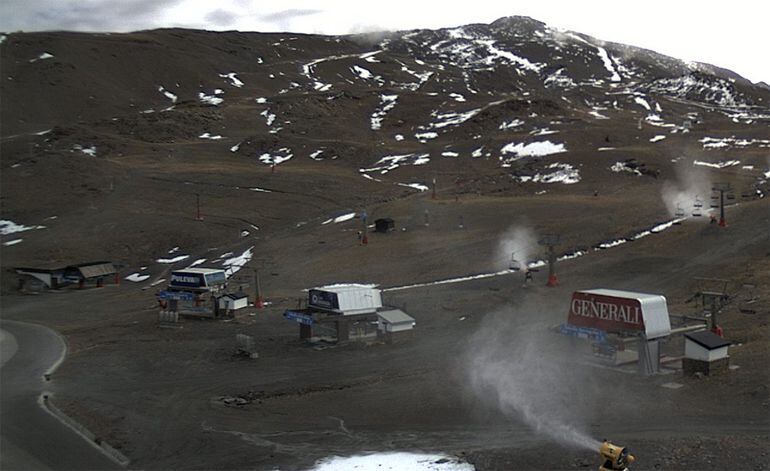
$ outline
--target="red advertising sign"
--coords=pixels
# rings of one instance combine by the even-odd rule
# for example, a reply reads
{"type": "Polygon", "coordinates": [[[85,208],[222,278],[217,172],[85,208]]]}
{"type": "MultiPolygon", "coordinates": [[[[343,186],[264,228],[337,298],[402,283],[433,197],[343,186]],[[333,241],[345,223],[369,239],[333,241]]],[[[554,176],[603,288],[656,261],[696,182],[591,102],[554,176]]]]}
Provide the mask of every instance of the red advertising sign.
{"type": "Polygon", "coordinates": [[[645,331],[641,305],[637,299],[602,295],[577,291],[573,293],[568,319],[568,323],[577,326],[596,328],[608,332],[631,331],[645,331]]]}

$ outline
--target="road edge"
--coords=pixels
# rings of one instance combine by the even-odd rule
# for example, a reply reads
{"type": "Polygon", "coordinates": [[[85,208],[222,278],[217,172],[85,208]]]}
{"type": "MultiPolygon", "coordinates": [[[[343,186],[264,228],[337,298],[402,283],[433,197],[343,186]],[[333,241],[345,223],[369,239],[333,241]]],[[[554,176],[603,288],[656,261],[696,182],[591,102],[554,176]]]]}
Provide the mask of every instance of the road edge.
{"type": "Polygon", "coordinates": [[[111,460],[120,466],[125,467],[130,463],[130,459],[112,446],[106,441],[96,435],[74,419],[62,411],[54,404],[50,393],[44,392],[39,396],[38,401],[42,408],[83,438],[100,451],[111,460]]]}

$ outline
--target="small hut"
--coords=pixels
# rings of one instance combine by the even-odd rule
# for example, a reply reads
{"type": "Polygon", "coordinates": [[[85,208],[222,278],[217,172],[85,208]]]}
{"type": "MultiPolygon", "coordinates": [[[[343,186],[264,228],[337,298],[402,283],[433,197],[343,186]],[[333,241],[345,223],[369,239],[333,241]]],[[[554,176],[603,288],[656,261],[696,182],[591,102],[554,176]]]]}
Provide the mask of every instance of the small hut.
{"type": "Polygon", "coordinates": [[[393,219],[389,218],[380,218],[375,221],[375,231],[381,233],[387,233],[395,230],[395,224],[393,219]]]}

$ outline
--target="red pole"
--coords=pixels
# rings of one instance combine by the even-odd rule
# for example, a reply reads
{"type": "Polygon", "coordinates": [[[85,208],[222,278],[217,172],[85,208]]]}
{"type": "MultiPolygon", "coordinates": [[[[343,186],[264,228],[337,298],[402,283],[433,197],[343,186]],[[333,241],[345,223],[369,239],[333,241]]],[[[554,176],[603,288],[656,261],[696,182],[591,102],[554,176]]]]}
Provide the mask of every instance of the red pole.
{"type": "Polygon", "coordinates": [[[721,227],[725,227],[727,226],[726,221],[724,215],[724,191],[720,189],[720,219],[718,225],[721,227]]]}

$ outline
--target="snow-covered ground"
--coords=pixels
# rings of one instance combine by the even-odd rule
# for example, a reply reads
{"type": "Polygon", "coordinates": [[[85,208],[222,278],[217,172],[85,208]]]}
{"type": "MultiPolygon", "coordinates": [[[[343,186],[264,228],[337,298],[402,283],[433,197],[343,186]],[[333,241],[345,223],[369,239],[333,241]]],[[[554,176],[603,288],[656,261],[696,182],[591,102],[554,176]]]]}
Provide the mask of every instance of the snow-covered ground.
{"type": "Polygon", "coordinates": [[[474,471],[475,467],[471,464],[462,462],[455,458],[444,455],[401,452],[381,452],[371,454],[346,457],[337,456],[320,460],[310,471],[442,471],[474,471]]]}
{"type": "Polygon", "coordinates": [[[715,163],[702,161],[698,160],[694,160],[693,165],[699,166],[703,166],[720,169],[728,167],[740,165],[741,161],[739,160],[732,160],[716,162],[715,163]]]}
{"type": "Polygon", "coordinates": [[[514,177],[519,181],[523,182],[544,183],[551,183],[574,184],[580,182],[580,177],[579,170],[572,167],[572,165],[564,163],[552,163],[546,167],[549,171],[542,173],[538,173],[533,176],[520,176],[514,177]]]}
{"type": "Polygon", "coordinates": [[[240,255],[229,258],[225,260],[222,264],[225,268],[225,273],[228,278],[237,272],[250,261],[253,255],[253,245],[247,249],[240,255]]]}
{"type": "Polygon", "coordinates": [[[522,143],[512,143],[508,144],[501,149],[502,154],[512,154],[517,158],[534,156],[537,157],[560,153],[568,151],[562,143],[557,144],[550,141],[541,141],[526,144],[522,143]]]}
{"type": "Polygon", "coordinates": [[[46,227],[41,225],[27,226],[20,224],[15,223],[10,220],[0,220],[0,235],[6,235],[21,232],[32,230],[43,229],[46,227]]]}

